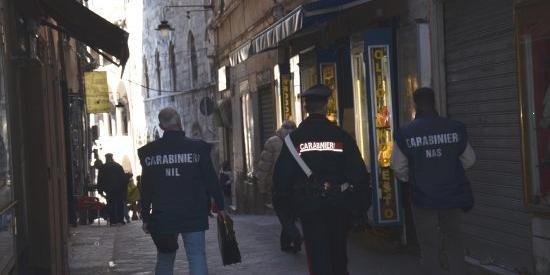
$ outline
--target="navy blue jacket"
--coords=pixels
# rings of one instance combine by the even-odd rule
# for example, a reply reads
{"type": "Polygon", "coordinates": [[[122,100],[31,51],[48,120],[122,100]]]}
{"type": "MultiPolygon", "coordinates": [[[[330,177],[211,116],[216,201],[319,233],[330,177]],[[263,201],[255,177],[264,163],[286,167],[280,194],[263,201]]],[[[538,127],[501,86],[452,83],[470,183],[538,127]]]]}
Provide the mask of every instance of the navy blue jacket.
{"type": "Polygon", "coordinates": [[[414,206],[425,208],[457,208],[468,209],[473,206],[473,197],[470,185],[465,173],[460,157],[464,152],[468,143],[468,138],[465,125],[457,121],[441,117],[435,113],[428,113],[424,114],[418,114],[414,120],[396,132],[395,139],[400,150],[406,155],[409,165],[409,182],[412,186],[414,206]]]}
{"type": "Polygon", "coordinates": [[[203,141],[186,138],[184,131],[166,131],[161,139],[152,142],[139,149],[138,153],[142,167],[141,211],[144,222],[148,223],[150,232],[160,234],[177,233],[203,231],[208,229],[208,204],[211,195],[221,211],[224,207],[223,198],[216,174],[211,161],[210,152],[210,145],[203,141]]]}

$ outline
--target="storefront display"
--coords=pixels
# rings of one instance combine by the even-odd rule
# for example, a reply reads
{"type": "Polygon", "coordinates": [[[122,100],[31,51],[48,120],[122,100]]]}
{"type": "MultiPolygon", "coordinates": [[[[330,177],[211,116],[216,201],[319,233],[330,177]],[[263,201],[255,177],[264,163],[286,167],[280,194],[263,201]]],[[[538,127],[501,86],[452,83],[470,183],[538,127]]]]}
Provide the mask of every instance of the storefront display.
{"type": "Polygon", "coordinates": [[[520,72],[524,129],[523,147],[526,172],[526,185],[528,190],[526,196],[528,203],[537,206],[550,206],[550,18],[544,13],[550,9],[550,2],[540,1],[536,4],[528,4],[517,8],[518,33],[519,67],[520,72]]]}

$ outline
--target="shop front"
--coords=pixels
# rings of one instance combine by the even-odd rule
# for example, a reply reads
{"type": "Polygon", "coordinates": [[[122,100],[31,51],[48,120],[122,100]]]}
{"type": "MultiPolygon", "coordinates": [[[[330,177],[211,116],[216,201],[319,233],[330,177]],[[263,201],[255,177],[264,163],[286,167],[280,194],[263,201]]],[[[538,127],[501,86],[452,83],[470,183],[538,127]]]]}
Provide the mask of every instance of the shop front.
{"type": "MultiPolygon", "coordinates": [[[[341,43],[325,47],[318,47],[311,51],[315,53],[314,58],[308,57],[315,62],[301,62],[301,66],[299,71],[302,77],[300,85],[294,83],[294,87],[301,86],[303,91],[317,83],[327,85],[332,91],[328,106],[327,118],[342,127],[355,138],[366,165],[371,173],[374,193],[373,212],[371,216],[374,223],[378,225],[402,225],[403,217],[399,186],[390,168],[391,153],[393,148],[393,134],[398,124],[397,118],[396,83],[394,71],[396,64],[393,54],[393,28],[375,28],[355,36],[341,40],[341,43]]],[[[299,54],[300,59],[306,59],[303,54],[299,54]]],[[[300,117],[304,117],[308,114],[302,112],[300,117]]],[[[297,112],[301,109],[294,108],[297,112]]]]}
{"type": "MultiPolygon", "coordinates": [[[[393,146],[393,134],[398,124],[397,67],[395,40],[397,26],[396,19],[406,11],[407,1],[322,1],[301,5],[235,50],[232,59],[236,65],[232,70],[238,72],[242,62],[247,63],[247,71],[252,71],[249,59],[276,48],[277,62],[273,67],[273,74],[275,97],[275,121],[278,128],[284,120],[292,120],[299,124],[306,116],[299,94],[318,83],[326,85],[333,91],[329,99],[327,118],[355,137],[368,169],[371,173],[375,196],[371,218],[375,225],[388,228],[394,238],[406,242],[404,226],[404,215],[400,186],[390,169],[390,158],[393,146]]],[[[241,101],[237,102],[241,106],[243,130],[245,139],[243,143],[245,159],[253,158],[255,147],[247,142],[249,136],[254,135],[254,129],[246,130],[251,122],[243,117],[255,111],[244,108],[251,102],[250,92],[242,91],[240,83],[235,85],[235,94],[241,94],[241,101]]],[[[253,169],[253,164],[246,162],[245,170],[253,169]]],[[[241,82],[248,87],[251,82],[241,82]]]]}
{"type": "MultiPolygon", "coordinates": [[[[328,106],[327,119],[342,127],[355,138],[368,170],[371,172],[374,194],[373,207],[370,216],[373,223],[378,227],[386,227],[393,238],[399,240],[403,243],[407,243],[404,207],[401,196],[401,185],[394,176],[390,168],[390,162],[393,145],[393,134],[398,126],[399,110],[398,102],[395,48],[395,29],[391,25],[387,27],[370,27],[361,32],[338,38],[328,45],[317,39],[311,40],[311,35],[294,40],[290,38],[288,45],[301,45],[301,48],[290,50],[291,56],[288,60],[288,74],[278,73],[275,77],[278,86],[277,115],[279,123],[285,119],[296,119],[298,123],[307,116],[303,109],[299,93],[318,83],[326,85],[332,90],[328,106]],[[304,44],[304,40],[312,41],[304,44]]],[[[282,72],[280,64],[276,71],[282,72]]]]}

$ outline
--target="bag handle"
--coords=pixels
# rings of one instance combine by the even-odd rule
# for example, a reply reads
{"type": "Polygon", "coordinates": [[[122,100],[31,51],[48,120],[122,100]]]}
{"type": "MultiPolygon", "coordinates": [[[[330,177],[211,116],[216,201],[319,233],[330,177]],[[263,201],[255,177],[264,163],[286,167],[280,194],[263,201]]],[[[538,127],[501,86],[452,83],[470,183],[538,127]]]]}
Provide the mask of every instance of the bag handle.
{"type": "Polygon", "coordinates": [[[294,146],[293,142],[290,136],[290,134],[289,134],[285,137],[284,141],[286,146],[296,161],[308,178],[310,178],[313,173],[309,167],[301,157],[294,146]]]}

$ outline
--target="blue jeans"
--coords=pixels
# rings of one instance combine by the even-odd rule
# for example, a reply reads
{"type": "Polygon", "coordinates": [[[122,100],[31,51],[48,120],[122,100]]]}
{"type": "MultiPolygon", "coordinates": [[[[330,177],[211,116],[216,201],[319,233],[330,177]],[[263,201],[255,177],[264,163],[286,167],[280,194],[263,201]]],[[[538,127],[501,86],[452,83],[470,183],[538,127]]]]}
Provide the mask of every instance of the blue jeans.
{"type": "MultiPolygon", "coordinates": [[[[195,232],[181,233],[184,245],[189,266],[190,275],[207,275],[208,271],[206,259],[205,244],[205,232],[203,231],[195,232]]],[[[155,270],[155,275],[173,275],[175,258],[177,249],[178,249],[177,240],[179,234],[174,234],[169,236],[153,236],[153,240],[154,240],[158,250],[157,258],[157,262],[155,270]],[[169,247],[168,251],[158,246],[168,246],[169,247]]]]}

